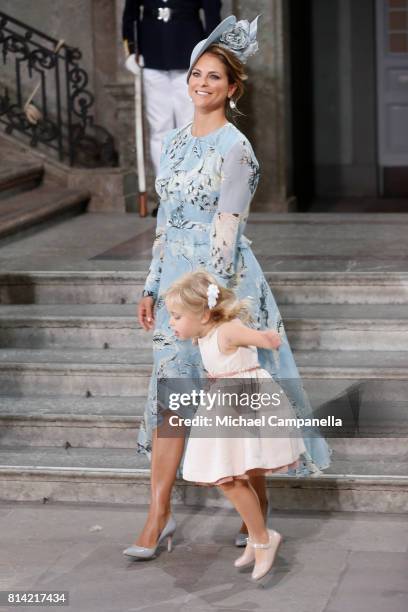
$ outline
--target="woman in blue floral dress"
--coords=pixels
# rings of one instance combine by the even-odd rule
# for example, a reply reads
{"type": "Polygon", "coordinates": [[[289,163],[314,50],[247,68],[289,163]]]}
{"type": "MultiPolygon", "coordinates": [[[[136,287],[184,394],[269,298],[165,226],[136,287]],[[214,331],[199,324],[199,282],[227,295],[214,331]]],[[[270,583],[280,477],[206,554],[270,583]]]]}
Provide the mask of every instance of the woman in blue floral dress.
{"type": "MultiPolygon", "coordinates": [[[[206,377],[198,348],[189,341],[179,341],[169,326],[169,316],[162,296],[168,287],[184,273],[203,268],[210,272],[220,284],[233,288],[239,298],[251,296],[256,329],[274,328],[280,332],[282,343],[278,351],[258,350],[259,363],[280,381],[298,414],[310,413],[310,405],[304,392],[276,303],[244,232],[250,205],[259,180],[259,165],[249,141],[227,118],[237,99],[242,95],[244,78],[243,61],[256,50],[256,22],[239,21],[232,16],[222,22],[205,41],[201,42],[193,51],[188,81],[189,93],[195,106],[194,120],[183,127],[168,132],[164,140],[156,189],[160,198],[152,260],[139,307],[139,320],[144,329],[153,329],[153,350],[154,362],[144,417],[138,438],[138,451],[151,456],[151,506],[145,526],[134,546],[136,556],[145,558],[154,554],[158,542],[169,524],[171,491],[183,453],[184,439],[157,436],[157,409],[156,384],[158,378],[206,377]]],[[[330,449],[321,437],[305,439],[307,451],[300,473],[307,474],[329,466],[330,449]]],[[[266,502],[264,479],[254,485],[264,506],[266,502]]]]}

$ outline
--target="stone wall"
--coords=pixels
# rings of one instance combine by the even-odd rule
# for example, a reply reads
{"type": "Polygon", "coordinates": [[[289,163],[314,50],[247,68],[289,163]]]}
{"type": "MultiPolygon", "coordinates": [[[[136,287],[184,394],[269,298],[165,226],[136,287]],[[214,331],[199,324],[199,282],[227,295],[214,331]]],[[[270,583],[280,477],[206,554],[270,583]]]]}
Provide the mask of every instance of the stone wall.
{"type": "MultiPolygon", "coordinates": [[[[129,189],[135,189],[133,137],[133,100],[131,75],[123,69],[124,56],[120,33],[124,0],[38,0],[31,2],[24,0],[2,0],[2,10],[7,13],[58,39],[63,38],[69,45],[79,47],[83,54],[82,66],[88,71],[91,87],[96,96],[95,119],[114,134],[121,156],[121,163],[129,189]]],[[[237,124],[250,139],[261,165],[261,180],[254,203],[255,210],[287,211],[287,151],[286,147],[288,126],[285,98],[286,93],[284,44],[285,0],[223,0],[223,16],[233,13],[239,18],[253,19],[257,14],[262,13],[259,25],[260,52],[249,61],[248,68],[249,77],[247,91],[239,107],[245,114],[237,124]]],[[[152,170],[149,166],[148,189],[153,190],[152,170]]]]}
{"type": "Polygon", "coordinates": [[[115,50],[114,46],[115,8],[114,0],[36,0],[32,3],[25,0],[2,0],[1,9],[9,15],[58,40],[63,39],[67,45],[79,48],[82,53],[81,65],[87,72],[89,79],[89,88],[95,95],[95,121],[113,132],[116,128],[115,112],[110,99],[103,86],[116,78],[116,66],[114,56],[115,50]]]}

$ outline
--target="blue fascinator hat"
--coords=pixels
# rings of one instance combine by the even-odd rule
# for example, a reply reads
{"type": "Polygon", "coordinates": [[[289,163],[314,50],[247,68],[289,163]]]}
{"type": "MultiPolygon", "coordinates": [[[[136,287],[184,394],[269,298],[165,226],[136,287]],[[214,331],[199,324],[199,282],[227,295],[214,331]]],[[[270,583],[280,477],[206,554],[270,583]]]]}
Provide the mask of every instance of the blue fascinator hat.
{"type": "Polygon", "coordinates": [[[247,59],[258,51],[258,43],[256,39],[259,14],[251,23],[247,20],[237,20],[234,15],[230,15],[221,22],[210,34],[207,38],[197,43],[192,52],[190,60],[190,65],[187,76],[188,81],[195,64],[201,55],[214,43],[226,48],[233,53],[245,64],[247,59]]]}

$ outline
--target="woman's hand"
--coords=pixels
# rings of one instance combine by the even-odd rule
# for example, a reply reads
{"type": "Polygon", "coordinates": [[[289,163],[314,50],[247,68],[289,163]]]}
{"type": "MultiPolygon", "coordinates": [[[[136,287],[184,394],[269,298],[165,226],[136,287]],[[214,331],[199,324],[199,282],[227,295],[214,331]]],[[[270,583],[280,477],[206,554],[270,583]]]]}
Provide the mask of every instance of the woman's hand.
{"type": "Polygon", "coordinates": [[[154,298],[149,296],[144,296],[140,301],[138,305],[138,319],[139,323],[144,330],[148,331],[154,327],[154,314],[153,310],[154,306],[154,298]]]}
{"type": "Polygon", "coordinates": [[[263,330],[261,333],[263,334],[264,338],[267,342],[268,346],[268,348],[273,349],[278,349],[280,346],[282,342],[281,343],[281,338],[279,334],[276,330],[272,329],[266,329],[268,330],[263,330]]]}

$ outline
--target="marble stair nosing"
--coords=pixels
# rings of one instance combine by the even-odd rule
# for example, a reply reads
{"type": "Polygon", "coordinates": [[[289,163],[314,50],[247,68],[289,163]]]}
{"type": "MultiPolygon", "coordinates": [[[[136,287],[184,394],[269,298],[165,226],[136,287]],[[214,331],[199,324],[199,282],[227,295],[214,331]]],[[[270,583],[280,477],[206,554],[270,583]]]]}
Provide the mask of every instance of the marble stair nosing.
{"type": "Polygon", "coordinates": [[[52,187],[43,185],[28,193],[20,193],[4,199],[0,201],[0,238],[7,237],[62,215],[71,214],[76,214],[84,211],[90,198],[90,193],[83,190],[68,189],[55,186],[52,187]]]}
{"type": "MultiPolygon", "coordinates": [[[[23,348],[27,346],[34,348],[72,348],[79,346],[90,348],[131,348],[135,346],[151,348],[151,334],[142,330],[137,320],[136,309],[133,305],[98,304],[54,305],[27,305],[0,305],[0,344],[4,347],[23,348]]],[[[364,307],[353,305],[292,305],[282,305],[281,311],[291,346],[295,349],[348,350],[371,350],[400,351],[408,347],[408,308],[404,305],[368,306],[364,307]]]]}
{"type": "MultiPolygon", "coordinates": [[[[146,276],[146,270],[130,272],[121,270],[109,271],[86,270],[80,271],[30,271],[7,272],[0,275],[0,303],[41,303],[66,304],[91,303],[134,304],[139,301],[146,276]]],[[[279,304],[304,304],[408,304],[408,273],[400,272],[363,272],[359,273],[331,272],[276,272],[266,271],[265,275],[279,304]]]]}
{"type": "MultiPolygon", "coordinates": [[[[149,470],[145,460],[131,451],[120,449],[70,449],[62,454],[56,449],[14,449],[15,456],[8,450],[8,461],[2,460],[6,451],[0,452],[0,499],[51,502],[57,501],[62,502],[149,503],[149,470]]],[[[268,487],[271,491],[272,508],[287,509],[297,507],[316,510],[335,511],[407,512],[408,508],[408,477],[402,475],[353,473],[353,468],[359,472],[364,471],[357,461],[339,464],[339,468],[348,473],[337,473],[334,465],[331,469],[332,473],[312,478],[298,478],[287,476],[268,476],[268,487]]],[[[178,479],[174,489],[173,498],[175,502],[203,506],[223,506],[227,503],[214,488],[202,488],[178,479]]]]}
{"type": "Polygon", "coordinates": [[[0,170],[0,202],[5,196],[10,194],[10,191],[14,192],[29,189],[34,187],[41,182],[44,172],[44,165],[39,162],[29,162],[18,163],[2,162],[0,170]]]}

